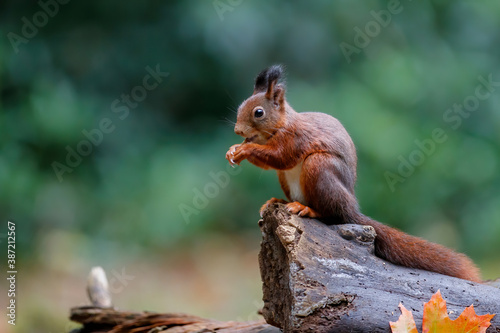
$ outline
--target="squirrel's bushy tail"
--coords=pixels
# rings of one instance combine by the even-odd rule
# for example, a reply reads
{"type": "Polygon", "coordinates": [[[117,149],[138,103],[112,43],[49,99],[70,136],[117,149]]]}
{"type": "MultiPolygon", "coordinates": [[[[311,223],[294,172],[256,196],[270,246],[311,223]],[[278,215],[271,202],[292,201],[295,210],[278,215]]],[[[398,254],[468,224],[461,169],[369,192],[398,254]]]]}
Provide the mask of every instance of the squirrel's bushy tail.
{"type": "Polygon", "coordinates": [[[390,227],[361,214],[357,223],[371,226],[375,229],[377,236],[375,242],[375,249],[376,255],[393,263],[404,266],[421,269],[476,282],[481,282],[479,270],[469,258],[463,254],[455,252],[441,245],[429,242],[417,237],[409,235],[398,230],[390,227]]]}

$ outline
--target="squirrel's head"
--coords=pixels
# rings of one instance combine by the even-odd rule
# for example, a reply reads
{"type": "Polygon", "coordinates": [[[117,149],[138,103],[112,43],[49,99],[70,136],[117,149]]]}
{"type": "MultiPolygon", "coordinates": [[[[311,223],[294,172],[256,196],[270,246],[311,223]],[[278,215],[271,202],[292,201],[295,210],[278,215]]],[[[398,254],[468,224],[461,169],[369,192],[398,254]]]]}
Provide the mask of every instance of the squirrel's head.
{"type": "Polygon", "coordinates": [[[246,138],[245,142],[253,142],[259,144],[263,144],[283,125],[285,110],[285,88],[283,83],[278,83],[283,73],[283,67],[280,65],[273,65],[260,72],[256,78],[253,94],[240,105],[237,116],[237,122],[235,126],[235,133],[246,138]]]}

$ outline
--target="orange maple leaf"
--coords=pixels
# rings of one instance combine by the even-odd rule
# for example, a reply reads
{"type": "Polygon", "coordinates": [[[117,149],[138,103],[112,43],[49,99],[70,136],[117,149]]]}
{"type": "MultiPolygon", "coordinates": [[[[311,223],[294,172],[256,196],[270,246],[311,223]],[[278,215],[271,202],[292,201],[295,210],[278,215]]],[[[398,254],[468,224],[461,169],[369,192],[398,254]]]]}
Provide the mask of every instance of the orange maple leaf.
{"type": "MultiPolygon", "coordinates": [[[[485,333],[487,328],[491,325],[490,321],[495,315],[488,314],[480,316],[476,315],[473,305],[467,307],[457,319],[451,320],[447,313],[446,303],[439,291],[431,297],[431,300],[424,305],[422,333],[439,333],[443,332],[450,333],[485,333]]],[[[390,322],[391,329],[393,333],[418,333],[416,327],[413,317],[411,312],[406,309],[402,304],[399,304],[402,313],[397,322],[390,322]]]]}
{"type": "Polygon", "coordinates": [[[400,303],[399,306],[402,313],[397,322],[390,322],[390,326],[392,331],[392,333],[418,333],[414,319],[412,313],[404,307],[402,303],[400,303]]]}

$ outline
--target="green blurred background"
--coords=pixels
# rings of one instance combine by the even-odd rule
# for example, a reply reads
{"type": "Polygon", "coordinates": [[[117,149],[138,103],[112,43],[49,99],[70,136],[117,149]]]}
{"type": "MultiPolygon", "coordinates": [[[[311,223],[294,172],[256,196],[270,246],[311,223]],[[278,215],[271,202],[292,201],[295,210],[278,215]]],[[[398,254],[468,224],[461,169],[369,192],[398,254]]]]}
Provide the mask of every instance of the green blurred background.
{"type": "MultiPolygon", "coordinates": [[[[125,309],[185,312],[221,319],[253,320],[261,304],[260,278],[257,263],[260,235],[257,225],[259,206],[272,196],[282,197],[275,172],[261,170],[245,162],[229,176],[224,154],[229,146],[241,141],[231,127],[239,103],[251,94],[255,75],[270,64],[283,63],[287,68],[288,100],[297,111],[316,110],[334,115],[344,124],[357,146],[359,159],[357,193],[364,213],[388,224],[467,253],[481,268],[486,279],[500,276],[500,130],[500,88],[498,83],[469,113],[451,115],[453,105],[472,101],[481,77],[500,82],[500,3],[496,1],[314,1],[143,1],[70,1],[52,8],[52,16],[39,13],[44,7],[34,1],[11,0],[0,3],[0,216],[3,249],[8,219],[17,223],[17,332],[63,332],[74,326],[67,321],[68,308],[87,304],[84,288],[87,273],[94,264],[104,266],[112,285],[115,304],[125,309]],[[107,118],[114,128],[59,180],[54,170],[54,161],[65,165],[68,149],[77,149],[86,138],[83,132],[96,129],[107,118]],[[140,94],[148,66],[170,74],[142,100],[117,112],[112,105],[125,94],[140,94]],[[424,156],[419,165],[392,188],[386,180],[387,171],[397,175],[401,161],[424,156]],[[448,139],[425,156],[414,142],[428,140],[436,128],[442,128],[448,139]],[[30,38],[23,39],[23,25],[34,20],[40,25],[30,38]],[[217,174],[228,184],[216,185],[212,175],[217,174]],[[342,49],[353,51],[347,58],[342,49]]],[[[7,306],[6,285],[2,284],[0,306],[7,306]]],[[[2,318],[0,331],[12,330],[2,318]]]]}

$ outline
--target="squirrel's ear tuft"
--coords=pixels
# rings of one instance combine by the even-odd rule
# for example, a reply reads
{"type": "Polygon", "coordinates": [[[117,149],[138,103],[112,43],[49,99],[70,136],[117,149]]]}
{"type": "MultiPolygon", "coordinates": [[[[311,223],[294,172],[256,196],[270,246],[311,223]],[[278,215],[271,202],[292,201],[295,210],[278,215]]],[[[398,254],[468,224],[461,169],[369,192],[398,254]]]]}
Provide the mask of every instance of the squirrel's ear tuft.
{"type": "Polygon", "coordinates": [[[254,88],[254,94],[261,92],[271,92],[272,93],[274,86],[281,77],[283,75],[284,69],[282,65],[274,65],[267,68],[260,72],[256,78],[254,88]]]}
{"type": "Polygon", "coordinates": [[[283,73],[283,67],[280,65],[274,65],[269,68],[267,78],[268,78],[266,94],[265,93],[266,98],[273,101],[276,106],[282,106],[284,101],[285,88],[283,83],[278,83],[283,73]]]}
{"type": "Polygon", "coordinates": [[[268,80],[267,78],[268,72],[268,68],[266,68],[258,74],[255,80],[254,90],[254,94],[258,93],[259,92],[263,92],[267,90],[267,84],[268,80]]]}
{"type": "Polygon", "coordinates": [[[284,72],[284,69],[282,65],[273,65],[267,69],[268,75],[267,74],[268,82],[269,84],[274,81],[275,83],[280,79],[284,72]]]}

